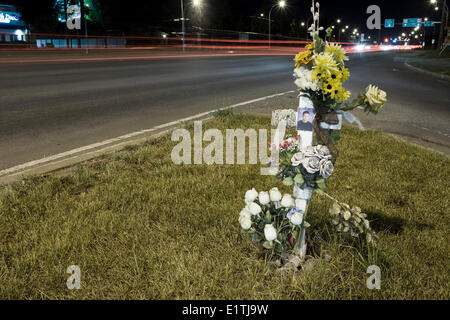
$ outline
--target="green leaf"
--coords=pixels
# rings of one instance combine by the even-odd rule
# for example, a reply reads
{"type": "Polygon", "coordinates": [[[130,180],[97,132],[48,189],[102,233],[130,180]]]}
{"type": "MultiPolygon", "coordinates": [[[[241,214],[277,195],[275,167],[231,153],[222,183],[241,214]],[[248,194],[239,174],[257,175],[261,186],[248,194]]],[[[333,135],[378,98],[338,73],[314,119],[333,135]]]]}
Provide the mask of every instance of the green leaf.
{"type": "Polygon", "coordinates": [[[335,130],[331,130],[330,136],[333,142],[333,143],[338,141],[339,139],[340,141],[340,135],[339,131],[335,130]]]}
{"type": "Polygon", "coordinates": [[[272,221],[272,216],[269,211],[266,211],[265,217],[266,223],[269,223],[269,225],[272,221]]]}
{"type": "Polygon", "coordinates": [[[294,184],[294,182],[292,178],[293,177],[287,177],[283,180],[283,184],[286,186],[290,186],[294,184]]]}
{"type": "Polygon", "coordinates": [[[263,247],[270,250],[273,249],[274,245],[273,241],[265,241],[263,245],[263,247]]]}
{"type": "Polygon", "coordinates": [[[252,241],[256,243],[257,243],[261,240],[258,234],[255,232],[256,233],[251,233],[250,236],[252,241]]]}
{"type": "Polygon", "coordinates": [[[320,179],[316,181],[316,183],[319,189],[323,191],[327,190],[326,189],[325,179],[324,181],[324,179],[320,179]]]}
{"type": "Polygon", "coordinates": [[[304,183],[304,179],[302,175],[303,174],[297,174],[294,179],[295,182],[299,184],[303,184],[304,183]]]}

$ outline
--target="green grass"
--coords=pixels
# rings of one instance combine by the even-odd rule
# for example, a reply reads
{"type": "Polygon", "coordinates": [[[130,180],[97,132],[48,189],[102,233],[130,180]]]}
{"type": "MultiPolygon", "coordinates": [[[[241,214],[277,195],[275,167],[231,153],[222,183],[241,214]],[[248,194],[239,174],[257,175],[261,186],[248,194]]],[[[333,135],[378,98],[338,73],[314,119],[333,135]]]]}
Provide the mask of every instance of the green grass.
{"type": "Polygon", "coordinates": [[[408,63],[418,68],[448,76],[450,76],[450,50],[447,49],[440,54],[438,50],[425,50],[415,57],[411,59],[408,63]]]}
{"type": "MultiPolygon", "coordinates": [[[[342,139],[338,144],[340,155],[333,175],[328,182],[330,194],[347,203],[360,206],[369,216],[379,236],[379,249],[368,253],[365,247],[349,243],[334,234],[327,211],[331,202],[316,194],[313,198],[308,238],[310,254],[318,256],[327,251],[332,257],[331,261],[320,260],[312,271],[293,274],[280,274],[270,267],[261,253],[240,231],[237,215],[244,205],[243,197],[246,190],[253,187],[265,191],[276,185],[285,192],[292,191],[273,178],[259,175],[260,165],[212,166],[202,165],[174,166],[170,154],[174,143],[166,137],[82,164],[65,176],[44,176],[22,181],[3,189],[0,194],[0,298],[5,299],[435,299],[450,299],[448,266],[449,256],[449,216],[450,162],[447,158],[374,131],[360,132],[352,128],[344,128],[342,139]],[[74,264],[80,266],[82,274],[82,289],[71,291],[66,288],[67,267],[74,264]],[[372,291],[366,288],[367,266],[377,264],[382,270],[381,290],[372,291]]],[[[232,128],[269,128],[270,118],[245,115],[226,115],[207,123],[203,127],[232,128]]]]}

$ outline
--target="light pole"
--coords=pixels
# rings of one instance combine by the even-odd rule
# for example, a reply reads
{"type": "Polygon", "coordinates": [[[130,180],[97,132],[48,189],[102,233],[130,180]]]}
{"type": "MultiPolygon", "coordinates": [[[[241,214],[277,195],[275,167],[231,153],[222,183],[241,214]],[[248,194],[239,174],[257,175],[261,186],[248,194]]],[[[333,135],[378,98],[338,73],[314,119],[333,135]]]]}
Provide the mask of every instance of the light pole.
{"type": "MultiPolygon", "coordinates": [[[[341,36],[341,30],[340,26],[339,26],[338,26],[339,32],[338,38],[338,42],[340,42],[341,36]]],[[[341,19],[338,19],[337,21],[338,25],[341,25],[339,24],[341,23],[341,19]]]]}
{"type": "Polygon", "coordinates": [[[441,22],[439,39],[438,44],[438,49],[440,50],[444,40],[444,23],[446,28],[448,21],[448,17],[449,9],[447,5],[447,0],[444,0],[443,2],[442,11],[442,15],[441,22]]]}
{"type": "MultiPolygon", "coordinates": [[[[183,51],[185,51],[185,23],[184,6],[184,2],[185,1],[181,0],[181,8],[182,32],[182,43],[183,51]]],[[[196,7],[200,7],[201,4],[201,0],[193,0],[192,4],[196,7]]]]}
{"type": "Polygon", "coordinates": [[[269,47],[271,47],[271,14],[274,8],[278,6],[281,8],[284,8],[286,6],[286,2],[282,0],[283,1],[280,1],[271,8],[269,12],[269,19],[268,17],[269,23],[269,47]]]}
{"type": "MultiPolygon", "coordinates": [[[[447,4],[447,0],[443,0],[442,9],[442,13],[440,31],[438,41],[438,49],[439,51],[443,43],[444,37],[444,28],[447,26],[448,20],[449,9],[447,4]]],[[[438,1],[436,0],[430,0],[430,4],[435,5],[435,11],[439,11],[438,1]]]]}
{"type": "Polygon", "coordinates": [[[185,50],[185,25],[184,8],[184,4],[183,0],[181,0],[181,9],[182,31],[182,43],[183,53],[185,50]]]}

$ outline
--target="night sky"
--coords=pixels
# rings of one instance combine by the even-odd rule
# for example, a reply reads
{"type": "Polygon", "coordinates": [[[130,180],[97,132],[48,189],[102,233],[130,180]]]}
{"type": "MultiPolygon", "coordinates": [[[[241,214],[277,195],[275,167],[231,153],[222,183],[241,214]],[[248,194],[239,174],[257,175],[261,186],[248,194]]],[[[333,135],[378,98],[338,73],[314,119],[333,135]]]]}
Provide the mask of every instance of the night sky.
{"type": "MultiPolygon", "coordinates": [[[[366,28],[366,21],[368,17],[366,10],[368,6],[374,4],[380,6],[382,15],[382,24],[385,18],[395,18],[398,23],[404,18],[422,18],[427,17],[431,20],[439,21],[441,11],[436,12],[428,0],[359,0],[355,1],[349,0],[321,0],[321,19],[325,27],[335,24],[337,18],[343,19],[341,25],[350,25],[351,29],[358,28],[360,33],[368,35],[377,35],[378,31],[371,31],[366,28]]],[[[157,25],[161,23],[180,16],[180,0],[151,0],[147,1],[137,0],[95,0],[104,4],[104,8],[109,8],[109,24],[128,26],[136,24],[147,25],[157,25]]],[[[263,13],[267,16],[271,6],[278,1],[272,0],[202,0],[204,5],[201,13],[203,21],[218,29],[230,29],[244,31],[249,31],[250,17],[263,13]]],[[[287,0],[288,7],[283,11],[273,10],[274,27],[276,31],[286,34],[289,30],[289,24],[294,18],[304,22],[310,15],[309,9],[311,4],[311,0],[287,0]]],[[[45,5],[55,0],[0,0],[4,4],[18,4],[24,6],[45,5]]],[[[391,34],[395,36],[402,32],[402,27],[397,27],[393,30],[383,30],[383,37],[391,34]]],[[[190,15],[191,0],[185,0],[187,15],[190,15]]]]}

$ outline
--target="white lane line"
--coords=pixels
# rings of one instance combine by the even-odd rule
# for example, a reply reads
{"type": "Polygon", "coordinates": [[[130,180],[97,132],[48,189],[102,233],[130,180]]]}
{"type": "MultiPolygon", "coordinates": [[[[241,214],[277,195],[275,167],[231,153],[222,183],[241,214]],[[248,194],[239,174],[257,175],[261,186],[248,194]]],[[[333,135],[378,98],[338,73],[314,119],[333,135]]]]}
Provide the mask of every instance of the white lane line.
{"type": "MultiPolygon", "coordinates": [[[[216,111],[217,110],[212,110],[174,121],[157,126],[150,129],[146,129],[103,141],[78,148],[58,154],[29,162],[6,169],[0,171],[0,177],[32,167],[74,155],[78,153],[98,148],[110,144],[119,142],[144,134],[149,133],[172,126],[188,121],[206,116],[216,111]]],[[[235,104],[227,107],[221,108],[221,110],[234,108],[262,101],[295,92],[294,90],[281,93],[275,94],[255,99],[235,104]]]]}

